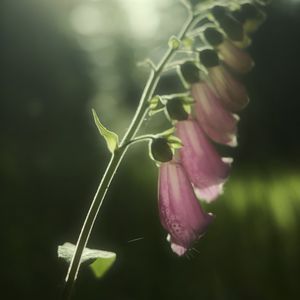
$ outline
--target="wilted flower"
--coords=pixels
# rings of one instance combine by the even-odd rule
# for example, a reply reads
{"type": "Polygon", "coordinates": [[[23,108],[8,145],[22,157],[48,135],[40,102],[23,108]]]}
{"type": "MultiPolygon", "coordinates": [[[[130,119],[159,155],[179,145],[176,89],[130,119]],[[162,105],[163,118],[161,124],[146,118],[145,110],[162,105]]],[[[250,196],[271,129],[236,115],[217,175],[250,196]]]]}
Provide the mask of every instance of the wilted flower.
{"type": "Polygon", "coordinates": [[[206,82],[200,82],[192,85],[191,90],[192,95],[195,101],[195,111],[196,119],[203,130],[213,141],[223,144],[231,146],[237,146],[237,140],[236,136],[237,128],[237,124],[239,117],[226,110],[222,105],[219,97],[214,91],[212,87],[206,82]]]}
{"type": "Polygon", "coordinates": [[[179,151],[180,159],[183,166],[186,171],[189,178],[195,189],[196,195],[201,199],[210,202],[217,198],[223,191],[223,185],[227,178],[229,173],[231,160],[221,158],[207,138],[204,133],[195,120],[188,120],[186,121],[178,122],[176,125],[176,134],[181,139],[183,146],[179,151]]]}
{"type": "Polygon", "coordinates": [[[191,185],[185,171],[180,163],[172,161],[160,165],[159,182],[159,207],[160,219],[163,226],[169,233],[168,240],[170,241],[172,250],[178,255],[182,255],[190,248],[193,243],[203,235],[207,227],[212,221],[214,217],[210,214],[203,211],[198,200],[197,200],[191,185]]]}

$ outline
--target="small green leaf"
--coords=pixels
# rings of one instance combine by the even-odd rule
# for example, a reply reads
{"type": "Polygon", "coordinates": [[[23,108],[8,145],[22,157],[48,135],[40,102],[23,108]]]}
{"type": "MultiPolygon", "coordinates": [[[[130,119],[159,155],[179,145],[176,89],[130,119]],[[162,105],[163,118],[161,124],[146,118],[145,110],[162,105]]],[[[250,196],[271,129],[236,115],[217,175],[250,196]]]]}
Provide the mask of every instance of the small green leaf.
{"type": "Polygon", "coordinates": [[[110,152],[113,153],[118,147],[119,140],[117,134],[111,131],[110,131],[105,127],[103,125],[100,121],[94,109],[92,109],[92,111],[95,123],[99,131],[99,132],[104,138],[107,144],[107,146],[110,152]]]}
{"type": "Polygon", "coordinates": [[[116,259],[116,255],[117,254],[111,253],[115,255],[110,256],[112,257],[103,258],[99,258],[95,260],[91,265],[90,263],[90,267],[94,274],[96,278],[100,278],[103,277],[106,272],[111,268],[114,263],[116,259]]]}
{"type": "Polygon", "coordinates": [[[151,110],[155,110],[160,102],[161,102],[161,97],[157,95],[158,96],[155,96],[148,101],[149,102],[149,106],[151,110]]]}
{"type": "MultiPolygon", "coordinates": [[[[81,260],[81,264],[88,264],[97,278],[102,277],[110,268],[116,260],[116,253],[101,250],[85,248],[82,255],[81,260]]],[[[70,243],[65,243],[62,245],[58,246],[58,257],[63,259],[69,263],[71,262],[76,246],[70,243]]]]}

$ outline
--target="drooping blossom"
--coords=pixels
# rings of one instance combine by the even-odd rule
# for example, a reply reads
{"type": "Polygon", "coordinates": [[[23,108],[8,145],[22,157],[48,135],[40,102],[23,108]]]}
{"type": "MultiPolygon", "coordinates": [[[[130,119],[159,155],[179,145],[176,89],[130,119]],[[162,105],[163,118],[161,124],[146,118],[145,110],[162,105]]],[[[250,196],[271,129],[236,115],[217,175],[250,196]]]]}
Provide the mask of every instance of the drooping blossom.
{"type": "Polygon", "coordinates": [[[204,32],[204,36],[207,42],[216,49],[222,61],[233,70],[238,73],[244,74],[250,71],[254,65],[254,63],[250,55],[244,50],[239,48],[235,44],[225,37],[223,35],[221,32],[214,28],[207,28],[204,32]]]}
{"type": "Polygon", "coordinates": [[[221,158],[195,120],[188,120],[186,121],[178,122],[176,125],[176,134],[181,139],[183,146],[179,151],[180,160],[189,178],[195,189],[196,195],[201,199],[207,202],[210,202],[216,199],[223,191],[223,186],[229,174],[231,160],[227,159],[221,158]]]}
{"type": "Polygon", "coordinates": [[[232,12],[234,16],[243,26],[244,31],[248,34],[251,34],[255,32],[265,20],[266,19],[266,15],[265,14],[262,10],[258,8],[258,6],[248,2],[241,4],[240,8],[232,12]]]}
{"type": "Polygon", "coordinates": [[[177,154],[176,161],[173,159],[160,165],[159,188],[159,206],[161,223],[169,233],[168,237],[172,250],[179,255],[183,255],[192,244],[196,240],[204,233],[207,227],[213,220],[213,216],[203,211],[196,197],[209,203],[216,199],[223,191],[223,186],[228,177],[232,161],[232,158],[222,158],[216,150],[210,140],[225,145],[236,146],[237,124],[240,118],[234,113],[243,109],[249,101],[246,89],[238,77],[250,71],[254,64],[250,55],[243,49],[251,43],[249,33],[264,19],[264,15],[252,3],[242,2],[234,8],[227,8],[223,3],[212,6],[208,17],[214,24],[212,28],[210,23],[202,32],[209,49],[195,49],[199,54],[199,61],[193,61],[189,60],[180,66],[180,75],[184,80],[184,85],[188,87],[194,102],[192,112],[185,106],[191,104],[190,100],[181,98],[174,98],[165,105],[168,118],[175,123],[175,134],[181,140],[182,145],[177,154]]]}
{"type": "Polygon", "coordinates": [[[200,82],[192,85],[191,88],[191,93],[195,101],[195,113],[196,119],[200,126],[207,135],[214,141],[218,143],[227,145],[232,146],[237,146],[237,140],[236,136],[237,130],[237,123],[239,119],[238,115],[233,114],[227,110],[222,106],[221,101],[218,96],[208,82],[200,82]]]}
{"type": "Polygon", "coordinates": [[[248,72],[253,68],[254,64],[253,60],[247,52],[241,49],[234,45],[231,41],[227,40],[224,40],[222,44],[221,44],[216,48],[218,49],[221,56],[221,59],[231,68],[237,72],[241,73],[243,74],[248,72]]]}
{"type": "Polygon", "coordinates": [[[212,221],[214,217],[210,214],[203,211],[198,200],[197,200],[190,182],[185,171],[180,163],[173,161],[162,163],[159,170],[159,186],[158,190],[159,196],[159,207],[160,219],[163,226],[169,233],[168,240],[170,241],[172,250],[179,256],[183,255],[191,246],[191,245],[203,235],[207,227],[212,221]]]}
{"type": "Polygon", "coordinates": [[[224,106],[232,112],[236,112],[241,110],[245,108],[249,102],[249,100],[245,86],[238,80],[233,77],[226,69],[221,66],[216,66],[208,70],[209,77],[213,85],[220,97],[224,106]]]}
{"type": "Polygon", "coordinates": [[[210,49],[203,49],[199,54],[200,62],[206,67],[208,74],[209,78],[220,98],[224,107],[233,112],[236,112],[241,110],[248,104],[249,100],[245,86],[228,71],[227,71],[225,67],[221,65],[217,54],[214,50],[210,49]]]}

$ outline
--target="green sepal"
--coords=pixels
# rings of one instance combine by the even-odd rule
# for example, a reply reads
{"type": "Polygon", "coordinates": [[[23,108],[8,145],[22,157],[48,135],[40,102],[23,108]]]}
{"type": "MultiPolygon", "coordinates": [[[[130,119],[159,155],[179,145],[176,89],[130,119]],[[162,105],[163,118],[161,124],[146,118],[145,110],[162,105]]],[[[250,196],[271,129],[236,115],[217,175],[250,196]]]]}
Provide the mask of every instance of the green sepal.
{"type": "Polygon", "coordinates": [[[180,121],[187,120],[189,116],[189,114],[186,110],[184,106],[184,102],[182,97],[177,97],[179,98],[174,98],[169,100],[166,105],[166,110],[167,116],[170,120],[171,121],[175,120],[176,121],[180,121]]]}
{"type": "Polygon", "coordinates": [[[169,144],[171,148],[171,149],[176,150],[176,149],[180,149],[183,145],[182,141],[177,137],[173,135],[172,135],[167,138],[168,145],[169,144]]]}
{"type": "Polygon", "coordinates": [[[190,115],[192,111],[191,105],[186,103],[182,105],[184,106],[183,107],[187,114],[190,115]]]}
{"type": "Polygon", "coordinates": [[[162,102],[161,98],[158,94],[157,96],[155,96],[148,101],[149,105],[149,107],[151,110],[155,110],[160,102],[162,102]]]}
{"type": "Polygon", "coordinates": [[[100,134],[105,140],[108,148],[111,153],[114,153],[115,150],[118,149],[119,141],[118,135],[115,133],[107,129],[100,121],[94,109],[92,109],[92,111],[95,123],[98,129],[100,134]]]}
{"type": "MultiPolygon", "coordinates": [[[[101,278],[112,266],[116,259],[116,253],[102,250],[93,249],[85,248],[82,255],[80,263],[89,265],[93,272],[97,278],[101,278]]],[[[67,242],[62,245],[58,246],[58,257],[63,259],[67,262],[70,263],[74,254],[76,247],[75,245],[67,242]]]]}
{"type": "Polygon", "coordinates": [[[191,84],[199,82],[201,78],[200,77],[200,70],[196,64],[194,63],[196,62],[188,61],[187,61],[180,66],[180,70],[181,78],[182,79],[188,84],[191,84]]]}

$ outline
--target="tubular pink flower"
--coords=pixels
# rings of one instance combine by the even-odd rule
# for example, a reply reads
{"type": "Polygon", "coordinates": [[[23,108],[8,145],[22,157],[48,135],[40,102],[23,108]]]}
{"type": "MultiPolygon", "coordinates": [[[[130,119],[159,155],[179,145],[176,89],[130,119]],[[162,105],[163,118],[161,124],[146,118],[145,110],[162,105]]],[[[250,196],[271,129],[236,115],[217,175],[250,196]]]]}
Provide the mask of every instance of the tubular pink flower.
{"type": "Polygon", "coordinates": [[[206,230],[207,226],[211,223],[214,218],[214,216],[203,211],[198,200],[197,200],[192,187],[189,181],[185,171],[180,163],[178,163],[173,161],[161,164],[159,174],[159,186],[158,190],[159,194],[159,207],[160,219],[163,226],[169,233],[168,240],[170,241],[172,250],[179,256],[183,255],[191,246],[193,242],[194,242],[202,236],[206,230]]]}
{"type": "Polygon", "coordinates": [[[240,111],[248,104],[249,100],[246,89],[242,83],[233,77],[225,68],[220,65],[214,67],[208,68],[208,73],[211,81],[221,100],[222,100],[223,106],[233,112],[240,111]]]}
{"type": "Polygon", "coordinates": [[[222,105],[218,95],[212,89],[207,82],[200,82],[192,85],[191,89],[191,93],[195,101],[195,111],[196,119],[198,123],[205,133],[214,141],[218,143],[228,145],[233,147],[238,145],[237,144],[236,134],[237,130],[237,124],[239,117],[226,110],[222,105]]]}
{"type": "Polygon", "coordinates": [[[223,186],[229,174],[231,159],[222,159],[206,137],[204,133],[195,120],[187,120],[189,121],[178,122],[176,125],[176,134],[181,139],[183,146],[179,151],[181,162],[189,178],[195,189],[196,195],[201,199],[207,202],[211,202],[217,198],[223,191],[223,186]]]}
{"type": "Polygon", "coordinates": [[[220,45],[216,47],[219,51],[222,60],[233,70],[239,73],[244,74],[250,71],[254,65],[254,63],[251,57],[248,53],[234,45],[232,42],[227,39],[224,39],[224,40],[220,45]]]}

